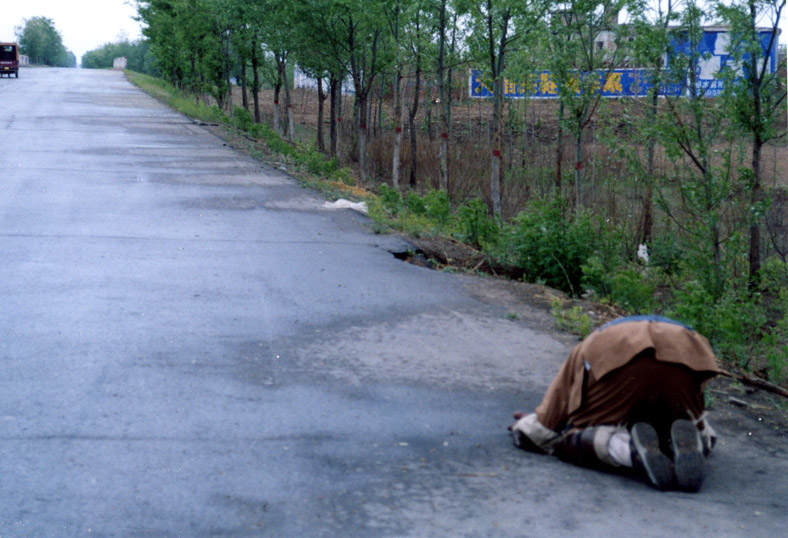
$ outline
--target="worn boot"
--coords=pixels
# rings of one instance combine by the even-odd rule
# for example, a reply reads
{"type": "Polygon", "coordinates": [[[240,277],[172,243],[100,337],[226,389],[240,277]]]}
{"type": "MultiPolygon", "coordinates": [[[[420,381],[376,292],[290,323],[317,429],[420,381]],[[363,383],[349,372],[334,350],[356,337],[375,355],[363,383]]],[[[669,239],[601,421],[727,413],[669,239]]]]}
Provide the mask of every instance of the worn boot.
{"type": "Polygon", "coordinates": [[[700,490],[705,477],[705,467],[706,459],[704,455],[704,446],[697,428],[690,420],[676,420],[671,427],[671,444],[674,455],[674,463],[676,478],[680,489],[690,492],[696,492],[700,490]]]}
{"type": "Polygon", "coordinates": [[[651,425],[644,422],[639,422],[634,425],[631,430],[632,455],[633,467],[638,471],[645,473],[652,485],[663,491],[671,488],[675,484],[676,478],[673,462],[664,454],[660,450],[659,439],[657,433],[651,425]]]}

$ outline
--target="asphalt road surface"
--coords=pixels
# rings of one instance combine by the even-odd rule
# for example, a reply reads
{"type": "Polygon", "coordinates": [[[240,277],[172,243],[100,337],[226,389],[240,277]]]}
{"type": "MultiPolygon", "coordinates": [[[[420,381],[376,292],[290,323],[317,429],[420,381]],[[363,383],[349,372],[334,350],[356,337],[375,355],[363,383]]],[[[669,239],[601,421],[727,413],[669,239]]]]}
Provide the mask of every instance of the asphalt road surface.
{"type": "Polygon", "coordinates": [[[491,279],[441,273],[399,262],[391,253],[409,248],[401,238],[372,234],[366,218],[350,210],[335,211],[281,172],[233,151],[218,138],[138,91],[118,72],[26,68],[17,79],[0,79],[0,521],[0,536],[339,536],[782,536],[788,525],[788,469],[785,446],[719,423],[722,439],[701,494],[661,493],[630,477],[585,470],[515,449],[505,429],[514,410],[533,408],[574,342],[551,330],[549,316],[528,308],[491,279]]]}

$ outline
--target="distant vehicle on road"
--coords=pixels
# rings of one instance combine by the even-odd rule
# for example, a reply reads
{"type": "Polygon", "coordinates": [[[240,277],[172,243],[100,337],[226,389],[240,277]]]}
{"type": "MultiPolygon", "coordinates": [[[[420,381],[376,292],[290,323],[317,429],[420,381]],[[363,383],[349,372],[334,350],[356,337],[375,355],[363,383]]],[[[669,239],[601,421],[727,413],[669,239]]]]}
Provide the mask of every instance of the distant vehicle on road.
{"type": "Polygon", "coordinates": [[[19,65],[19,56],[18,45],[15,43],[0,43],[0,76],[6,74],[10,77],[12,74],[18,79],[19,65]]]}

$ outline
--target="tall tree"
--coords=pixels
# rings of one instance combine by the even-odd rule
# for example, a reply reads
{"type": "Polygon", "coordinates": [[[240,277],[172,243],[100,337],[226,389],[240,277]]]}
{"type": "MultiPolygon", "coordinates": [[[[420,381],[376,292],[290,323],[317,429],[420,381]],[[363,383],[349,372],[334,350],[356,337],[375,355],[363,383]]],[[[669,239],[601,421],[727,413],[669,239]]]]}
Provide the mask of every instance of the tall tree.
{"type": "Polygon", "coordinates": [[[343,78],[346,67],[343,63],[343,56],[338,50],[335,42],[329,38],[330,29],[325,26],[325,19],[317,0],[305,0],[300,2],[295,2],[288,5],[288,17],[293,28],[293,34],[298,37],[293,42],[294,52],[298,66],[302,71],[317,81],[318,93],[317,144],[320,150],[335,155],[337,148],[336,107],[338,100],[336,95],[339,91],[339,81],[343,78]],[[329,119],[330,141],[328,147],[325,142],[324,124],[325,114],[325,101],[329,99],[329,119]]]}
{"type": "Polygon", "coordinates": [[[633,29],[633,39],[630,49],[630,54],[634,65],[648,69],[647,81],[648,85],[647,99],[643,102],[646,109],[641,129],[644,132],[647,152],[645,168],[635,161],[639,174],[643,180],[644,188],[641,230],[639,232],[639,241],[647,245],[651,243],[653,231],[653,187],[655,180],[655,164],[657,140],[654,128],[657,123],[657,117],[662,86],[666,79],[664,60],[671,48],[669,25],[677,20],[678,15],[674,8],[674,0],[669,0],[665,3],[659,0],[654,7],[641,6],[634,12],[633,29]]]}
{"type": "Polygon", "coordinates": [[[401,158],[401,149],[403,133],[403,107],[402,90],[404,54],[401,43],[402,25],[402,0],[395,0],[386,12],[393,41],[394,53],[393,61],[394,65],[393,89],[394,135],[392,162],[392,183],[395,188],[399,188],[400,182],[401,158]]]}
{"type": "Polygon", "coordinates": [[[672,45],[668,60],[668,83],[681,88],[675,95],[665,95],[665,114],[658,115],[656,133],[666,155],[673,163],[672,174],[661,185],[658,193],[660,205],[682,233],[685,245],[693,245],[695,265],[692,269],[708,294],[715,302],[725,292],[724,245],[740,232],[747,220],[746,208],[749,204],[738,195],[742,190],[741,178],[736,174],[735,152],[730,149],[716,151],[720,147],[731,147],[737,135],[729,129],[728,112],[723,101],[708,99],[710,87],[700,76],[703,65],[707,58],[704,48],[703,11],[698,4],[691,0],[681,16],[680,26],[672,30],[672,45]]]}
{"type": "Polygon", "coordinates": [[[422,79],[424,64],[425,50],[428,42],[427,29],[423,21],[425,15],[420,1],[416,1],[411,3],[411,9],[407,10],[409,20],[406,29],[409,52],[408,60],[413,70],[413,79],[411,101],[408,112],[408,129],[410,141],[410,164],[409,183],[411,188],[415,188],[417,183],[418,153],[418,130],[416,126],[416,117],[418,113],[422,90],[422,79]]]}
{"type": "Polygon", "coordinates": [[[470,15],[470,28],[469,44],[476,57],[486,62],[493,89],[493,106],[490,175],[490,193],[491,209],[494,215],[500,216],[502,212],[501,188],[502,178],[502,152],[504,85],[508,56],[513,53],[517,45],[523,42],[528,34],[535,32],[542,24],[541,20],[547,5],[539,0],[486,0],[478,2],[466,0],[457,4],[470,15]]]}
{"type": "Polygon", "coordinates": [[[64,47],[60,33],[56,30],[54,20],[41,16],[23,20],[23,25],[15,29],[20,48],[20,52],[28,56],[32,64],[60,67],[75,67],[76,59],[73,54],[64,47]]]}
{"type": "Polygon", "coordinates": [[[360,174],[363,182],[369,178],[369,157],[367,153],[368,132],[367,125],[369,96],[376,78],[381,74],[393,57],[389,41],[390,35],[387,30],[388,24],[385,17],[385,2],[366,2],[362,0],[326,0],[325,11],[331,38],[337,49],[347,61],[354,89],[354,119],[360,174]]]}
{"type": "Polygon", "coordinates": [[[619,11],[634,4],[628,0],[568,0],[559,2],[553,12],[553,22],[548,42],[552,51],[552,57],[548,65],[558,86],[558,96],[563,110],[569,116],[562,119],[565,127],[574,137],[575,147],[574,170],[576,206],[580,204],[582,172],[585,165],[583,151],[583,135],[593,118],[601,102],[602,90],[617,83],[612,69],[621,65],[626,53],[627,33],[626,26],[618,26],[619,11]]]}
{"type": "Polygon", "coordinates": [[[751,288],[756,288],[760,281],[761,255],[761,229],[764,210],[763,206],[762,153],[765,144],[777,136],[776,128],[777,110],[783,111],[787,90],[778,77],[776,66],[777,41],[779,33],[779,25],[787,0],[737,0],[728,5],[721,3],[716,4],[716,12],[730,28],[728,52],[731,60],[721,74],[726,81],[724,96],[728,101],[736,124],[749,134],[752,141],[751,162],[749,171],[752,214],[749,230],[749,272],[751,288]],[[768,26],[758,27],[766,22],[768,26]]]}
{"type": "Polygon", "coordinates": [[[174,29],[178,23],[176,11],[176,0],[137,0],[137,20],[143,24],[142,34],[150,41],[151,50],[156,60],[156,64],[165,79],[177,87],[182,87],[183,77],[182,53],[179,41],[174,29]]]}
{"type": "Polygon", "coordinates": [[[440,147],[439,152],[440,168],[439,189],[448,192],[449,188],[449,173],[448,150],[450,131],[451,93],[447,93],[447,87],[450,83],[450,71],[447,59],[452,60],[448,52],[449,46],[448,27],[453,14],[447,0],[439,0],[436,6],[438,12],[436,16],[438,40],[438,51],[436,75],[438,82],[438,97],[440,109],[440,147]]]}

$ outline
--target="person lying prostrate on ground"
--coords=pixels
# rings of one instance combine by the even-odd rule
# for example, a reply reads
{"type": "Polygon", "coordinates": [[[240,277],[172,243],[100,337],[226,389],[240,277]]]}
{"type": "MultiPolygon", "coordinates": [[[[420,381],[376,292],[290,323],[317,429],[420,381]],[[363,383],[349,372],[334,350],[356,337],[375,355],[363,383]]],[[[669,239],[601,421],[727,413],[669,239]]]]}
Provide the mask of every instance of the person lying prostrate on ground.
{"type": "Polygon", "coordinates": [[[706,338],[675,320],[654,316],[635,316],[615,320],[599,328],[576,346],[549,387],[540,405],[531,414],[515,413],[516,422],[509,427],[516,446],[526,450],[555,455],[565,461],[585,466],[604,468],[629,468],[647,477],[654,486],[662,490],[675,488],[692,492],[698,491],[704,481],[706,461],[716,441],[716,435],[706,419],[703,391],[706,382],[720,372],[713,352],[706,338]]]}

